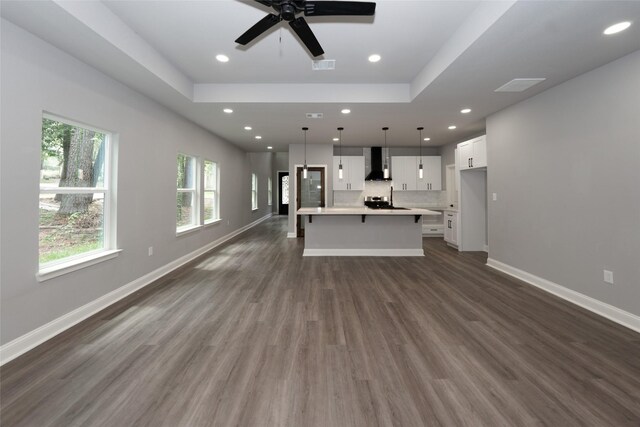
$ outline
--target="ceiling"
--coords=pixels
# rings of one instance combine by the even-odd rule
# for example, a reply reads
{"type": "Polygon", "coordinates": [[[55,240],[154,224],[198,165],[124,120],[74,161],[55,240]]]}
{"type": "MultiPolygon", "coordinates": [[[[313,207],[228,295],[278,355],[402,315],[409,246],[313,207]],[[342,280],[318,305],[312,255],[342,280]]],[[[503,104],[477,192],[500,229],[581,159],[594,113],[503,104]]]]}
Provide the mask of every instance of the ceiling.
{"type": "Polygon", "coordinates": [[[337,126],[344,127],[343,144],[354,146],[379,145],[383,140],[382,126],[389,126],[388,139],[390,146],[415,146],[419,141],[416,126],[425,126],[424,136],[432,138],[426,144],[435,146],[460,141],[483,132],[487,116],[571,78],[640,49],[640,1],[456,1],[378,0],[375,17],[307,17],[307,21],[326,52],[322,59],[336,59],[335,71],[311,71],[312,58],[284,22],[246,47],[237,45],[233,40],[268,13],[270,9],[254,1],[215,0],[187,1],[0,1],[2,17],[22,27],[247,151],[288,150],[288,144],[302,142],[302,126],[308,126],[308,143],[333,144],[337,126]],[[543,82],[521,93],[495,93],[495,89],[514,78],[546,78],[543,82]],[[603,36],[604,27],[623,20],[636,22],[628,30],[613,36],[603,36]],[[379,63],[368,63],[367,56],[376,53],[383,57],[379,63]],[[323,112],[323,119],[307,119],[304,113],[323,112]],[[222,53],[231,59],[226,63],[216,62],[215,55],[222,53]],[[472,108],[469,114],[460,114],[461,108],[472,108]],[[351,114],[341,114],[342,108],[350,108],[351,114]],[[234,109],[232,114],[223,113],[224,108],[234,109]]]}

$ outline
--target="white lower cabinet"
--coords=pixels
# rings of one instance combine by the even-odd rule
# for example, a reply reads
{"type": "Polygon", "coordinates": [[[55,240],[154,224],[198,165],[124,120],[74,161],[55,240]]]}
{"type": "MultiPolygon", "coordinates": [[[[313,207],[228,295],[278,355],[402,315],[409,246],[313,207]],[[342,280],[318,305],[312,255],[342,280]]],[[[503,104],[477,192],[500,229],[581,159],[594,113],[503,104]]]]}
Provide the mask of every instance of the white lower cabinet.
{"type": "Polygon", "coordinates": [[[451,245],[458,246],[458,212],[454,211],[444,211],[444,240],[451,245]]]}
{"type": "Polygon", "coordinates": [[[442,236],[444,232],[443,217],[445,215],[432,216],[434,215],[423,215],[422,232],[423,236],[442,236]]]}

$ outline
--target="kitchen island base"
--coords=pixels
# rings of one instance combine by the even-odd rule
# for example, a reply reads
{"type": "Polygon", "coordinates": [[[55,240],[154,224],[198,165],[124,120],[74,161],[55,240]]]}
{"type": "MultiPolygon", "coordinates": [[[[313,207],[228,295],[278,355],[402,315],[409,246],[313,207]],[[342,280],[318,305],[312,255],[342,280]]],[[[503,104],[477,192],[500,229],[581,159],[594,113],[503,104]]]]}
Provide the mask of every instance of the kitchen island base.
{"type": "Polygon", "coordinates": [[[405,215],[305,215],[305,248],[302,256],[424,256],[422,244],[422,221],[416,221],[414,214],[405,215]]]}

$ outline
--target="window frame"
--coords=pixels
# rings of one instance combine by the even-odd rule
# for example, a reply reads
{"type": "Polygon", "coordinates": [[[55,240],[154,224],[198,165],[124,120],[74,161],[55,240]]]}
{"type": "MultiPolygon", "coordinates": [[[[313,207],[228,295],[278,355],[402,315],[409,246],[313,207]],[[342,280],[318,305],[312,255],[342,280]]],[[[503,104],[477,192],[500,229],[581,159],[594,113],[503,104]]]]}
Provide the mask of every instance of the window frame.
{"type": "MultiPolygon", "coordinates": [[[[202,174],[200,172],[200,160],[198,156],[187,154],[183,152],[178,152],[176,155],[176,179],[178,174],[177,163],[178,157],[182,155],[183,156],[189,158],[193,161],[193,187],[189,188],[178,188],[177,179],[176,182],[176,200],[179,193],[192,193],[192,211],[191,209],[192,220],[190,224],[181,226],[178,226],[176,218],[176,235],[181,235],[197,229],[201,227],[201,217],[200,213],[201,205],[200,200],[201,196],[201,187],[200,183],[202,174]]],[[[175,208],[177,211],[177,204],[175,208]]]]}
{"type": "Polygon", "coordinates": [[[252,173],[251,180],[251,203],[252,211],[254,211],[258,209],[258,178],[256,173],[252,173]]]}
{"type": "Polygon", "coordinates": [[[202,169],[203,173],[202,178],[202,199],[202,206],[203,210],[202,217],[202,223],[205,225],[216,223],[220,221],[220,198],[219,194],[220,190],[220,170],[217,162],[204,158],[202,162],[202,169]],[[207,219],[204,211],[205,207],[206,192],[214,192],[214,207],[213,218],[207,219]],[[209,163],[214,164],[214,168],[215,189],[208,189],[206,185],[206,164],[209,163]]]}
{"type": "MultiPolygon", "coordinates": [[[[117,249],[116,229],[117,225],[115,208],[116,202],[115,182],[116,176],[114,169],[116,152],[115,147],[117,138],[114,132],[103,129],[55,114],[43,111],[41,116],[40,127],[45,119],[103,134],[105,135],[103,182],[103,187],[60,187],[42,188],[39,182],[38,201],[42,194],[103,194],[102,231],[102,248],[89,251],[47,262],[41,264],[38,259],[38,270],[35,277],[40,282],[72,272],[118,256],[121,250],[117,249]]],[[[40,257],[40,241],[38,237],[38,258],[40,257]]],[[[42,149],[39,153],[42,157],[42,149]]]]}

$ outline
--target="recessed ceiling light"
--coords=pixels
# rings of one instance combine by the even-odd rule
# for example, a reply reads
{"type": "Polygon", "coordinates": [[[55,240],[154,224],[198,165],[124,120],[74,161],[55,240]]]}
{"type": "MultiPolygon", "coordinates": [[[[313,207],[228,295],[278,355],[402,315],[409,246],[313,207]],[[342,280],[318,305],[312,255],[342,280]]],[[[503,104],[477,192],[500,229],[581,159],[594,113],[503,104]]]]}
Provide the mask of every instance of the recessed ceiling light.
{"type": "Polygon", "coordinates": [[[424,140],[425,141],[430,141],[430,138],[429,137],[425,137],[424,140]]]}
{"type": "Polygon", "coordinates": [[[258,140],[262,139],[262,136],[258,135],[257,136],[256,134],[255,139],[258,140]]]}
{"type": "Polygon", "coordinates": [[[248,130],[252,130],[252,127],[250,126],[245,126],[244,129],[248,131],[248,130]]]}
{"type": "Polygon", "coordinates": [[[469,108],[464,108],[466,109],[462,109],[460,112],[460,113],[465,114],[470,113],[471,111],[471,109],[469,108]]]}
{"type": "Polygon", "coordinates": [[[273,147],[271,146],[267,146],[268,151],[269,150],[273,149],[273,147]]]}
{"type": "Polygon", "coordinates": [[[618,23],[617,23],[606,28],[603,32],[603,34],[608,35],[610,35],[618,33],[625,30],[630,27],[631,23],[632,22],[626,21],[618,23]]]}
{"type": "Polygon", "coordinates": [[[451,125],[447,128],[450,130],[452,130],[456,129],[456,126],[455,125],[451,125]]]}
{"type": "Polygon", "coordinates": [[[223,112],[228,114],[233,113],[233,110],[229,108],[225,108],[224,110],[223,108],[223,112]]]}
{"type": "Polygon", "coordinates": [[[219,54],[215,56],[217,61],[225,63],[229,61],[229,57],[223,54],[219,54]]]}
{"type": "Polygon", "coordinates": [[[347,114],[351,113],[351,110],[349,109],[342,109],[341,112],[343,114],[347,114]]]}
{"type": "Polygon", "coordinates": [[[333,137],[333,141],[339,141],[339,138],[335,137],[334,139],[333,137]]]}
{"type": "Polygon", "coordinates": [[[381,56],[377,54],[373,54],[368,57],[369,62],[375,63],[381,60],[381,56]]]}

